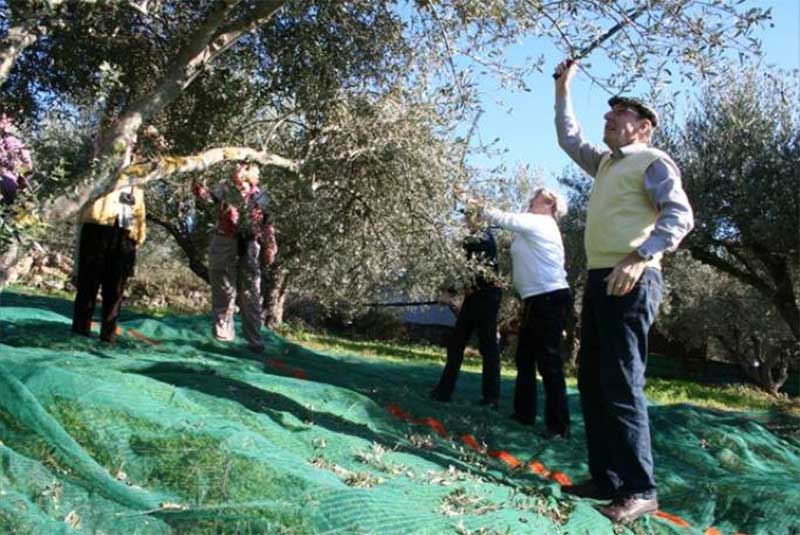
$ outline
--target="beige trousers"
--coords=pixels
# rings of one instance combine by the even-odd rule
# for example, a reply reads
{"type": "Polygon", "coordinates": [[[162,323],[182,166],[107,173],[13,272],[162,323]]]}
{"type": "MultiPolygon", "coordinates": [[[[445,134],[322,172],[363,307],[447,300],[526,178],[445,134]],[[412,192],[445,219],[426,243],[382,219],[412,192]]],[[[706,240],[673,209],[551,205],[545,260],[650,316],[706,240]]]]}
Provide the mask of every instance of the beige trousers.
{"type": "Polygon", "coordinates": [[[236,302],[240,309],[243,336],[251,346],[259,346],[263,344],[260,331],[262,324],[260,253],[260,244],[254,240],[249,241],[245,253],[239,258],[237,248],[237,239],[220,235],[214,235],[211,241],[209,251],[209,272],[212,298],[213,334],[218,340],[231,341],[235,338],[233,317],[236,302]]]}

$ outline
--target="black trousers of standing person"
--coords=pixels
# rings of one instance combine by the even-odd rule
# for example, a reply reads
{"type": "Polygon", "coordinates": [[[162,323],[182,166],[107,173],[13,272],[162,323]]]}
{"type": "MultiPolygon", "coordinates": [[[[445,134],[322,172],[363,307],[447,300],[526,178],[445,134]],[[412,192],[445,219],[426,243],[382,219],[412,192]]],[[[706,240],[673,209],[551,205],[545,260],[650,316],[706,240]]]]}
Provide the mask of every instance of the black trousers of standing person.
{"type": "Polygon", "coordinates": [[[480,352],[482,357],[482,394],[484,403],[497,406],[500,395],[500,372],[499,349],[497,339],[497,319],[502,296],[502,289],[492,287],[476,290],[465,298],[447,348],[447,361],[440,380],[438,384],[431,394],[433,398],[442,401],[449,401],[454,390],[468,340],[473,332],[477,331],[480,352]]]}
{"type": "Polygon", "coordinates": [[[531,425],[535,422],[537,401],[536,368],[538,368],[545,389],[545,425],[548,433],[565,437],[569,435],[570,421],[564,374],[564,365],[561,349],[562,335],[572,302],[570,289],[561,289],[543,294],[532,296],[524,300],[516,357],[517,375],[514,397],[514,418],[521,423],[531,425]]]}
{"type": "Polygon", "coordinates": [[[77,291],[74,304],[72,331],[89,337],[92,318],[97,298],[98,290],[102,285],[102,310],[100,339],[110,342],[115,338],[116,323],[120,312],[126,282],[133,273],[136,254],[136,246],[128,231],[119,227],[85,223],[81,228],[78,265],[77,291]]]}

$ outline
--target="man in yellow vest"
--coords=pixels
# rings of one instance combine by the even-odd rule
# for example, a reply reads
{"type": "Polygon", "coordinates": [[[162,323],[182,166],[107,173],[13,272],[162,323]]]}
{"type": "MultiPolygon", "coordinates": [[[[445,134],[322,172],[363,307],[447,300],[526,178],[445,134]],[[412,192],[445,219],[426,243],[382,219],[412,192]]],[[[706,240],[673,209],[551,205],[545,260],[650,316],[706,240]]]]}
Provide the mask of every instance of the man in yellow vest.
{"type": "Polygon", "coordinates": [[[682,186],[680,171],[670,157],[649,144],[659,117],[651,107],[636,99],[617,96],[609,100],[610,110],[605,116],[604,141],[608,149],[594,146],[585,140],[572,110],[569,89],[576,70],[575,62],[564,61],[556,69],[556,123],[559,145],[594,181],[588,207],[585,235],[588,275],[583,298],[578,380],[586,434],[590,479],[564,490],[578,496],[613,501],[599,511],[615,522],[629,522],[658,509],[647,407],[644,391],[648,333],[660,306],[662,280],[659,262],[663,253],[675,249],[693,226],[692,210],[682,186]]]}

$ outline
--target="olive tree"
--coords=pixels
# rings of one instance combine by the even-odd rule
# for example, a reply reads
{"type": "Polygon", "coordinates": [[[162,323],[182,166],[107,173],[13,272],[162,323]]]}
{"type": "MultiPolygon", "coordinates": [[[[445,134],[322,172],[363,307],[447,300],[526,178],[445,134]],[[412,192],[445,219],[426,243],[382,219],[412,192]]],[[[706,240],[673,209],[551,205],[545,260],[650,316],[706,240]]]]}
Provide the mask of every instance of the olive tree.
{"type": "Polygon", "coordinates": [[[685,243],[695,259],[724,273],[757,292],[777,312],[774,321],[782,321],[796,343],[800,345],[800,314],[798,306],[798,276],[800,272],[800,198],[800,178],[796,172],[800,161],[800,114],[797,109],[798,87],[796,75],[751,68],[728,78],[723,86],[707,90],[691,114],[685,126],[671,133],[672,151],[683,172],[684,184],[696,214],[696,226],[685,243]]]}
{"type": "Polygon", "coordinates": [[[664,269],[670,271],[659,327],[668,336],[683,346],[687,352],[699,352],[709,357],[738,364],[751,380],[766,392],[776,395],[788,377],[790,367],[798,358],[797,346],[786,323],[780,319],[776,308],[758,290],[721,270],[693,258],[687,249],[666,259],[664,269]]]}
{"type": "MultiPolygon", "coordinates": [[[[446,243],[451,231],[442,227],[451,204],[444,184],[467,179],[463,155],[469,140],[458,128],[477,114],[476,76],[482,71],[494,72],[503,84],[524,88],[524,75],[543,70],[547,61],[541,54],[519,66],[511,65],[503,50],[529,35],[551,40],[568,56],[590,44],[611,25],[620,24],[622,38],[606,42],[599,51],[619,66],[619,75],[601,81],[619,89],[640,76],[655,84],[673,69],[687,77],[706,75],[719,56],[732,49],[747,53],[759,49],[751,30],[769,18],[769,13],[746,2],[734,5],[722,1],[665,0],[649,3],[633,21],[632,10],[641,4],[633,1],[442,0],[413,2],[354,0],[340,2],[257,0],[144,1],[38,0],[22,3],[0,1],[4,16],[0,21],[0,98],[27,121],[33,132],[52,109],[80,122],[92,144],[91,158],[64,166],[72,173],[43,187],[38,216],[45,224],[70,218],[87,203],[114,188],[135,184],[153,184],[150,199],[163,199],[166,207],[182,206],[180,183],[198,175],[224,175],[229,161],[253,160],[265,167],[284,230],[285,273],[279,264],[270,276],[314,270],[363,288],[365,280],[406,281],[409,288],[430,277],[434,261],[450,262],[442,244],[416,254],[437,235],[446,243]],[[166,142],[161,149],[141,158],[144,127],[157,130],[166,142]],[[312,207],[319,235],[301,234],[312,207]],[[324,263],[333,257],[346,259],[343,263],[324,263]],[[333,219],[342,213],[347,226],[333,219]],[[303,249],[307,258],[289,254],[303,249]]],[[[175,216],[155,209],[152,217],[166,223],[175,216]]]]}
{"type": "MultiPolygon", "coordinates": [[[[232,50],[254,46],[270,65],[295,62],[291,55],[270,57],[271,43],[256,38],[262,28],[281,25],[283,13],[295,9],[311,20],[329,9],[353,27],[369,25],[373,41],[385,38],[387,29],[374,14],[385,13],[394,26],[399,26],[408,45],[407,64],[411,73],[420,50],[426,49],[452,70],[452,80],[443,91],[463,105],[474,103],[473,66],[499,70],[504,80],[520,80],[509,75],[502,57],[503,47],[529,34],[550,38],[572,55],[603,33],[606,23],[622,23],[624,37],[604,45],[603,52],[620,65],[623,79],[611,78],[618,87],[637,77],[659,77],[673,58],[689,72],[707,73],[710,64],[728,49],[751,50],[758,45],[748,36],[752,28],[769,17],[768,11],[742,3],[732,6],[723,1],[663,0],[649,4],[641,16],[632,21],[633,2],[562,1],[543,3],[536,0],[418,1],[410,6],[392,1],[370,2],[355,0],[335,3],[279,0],[209,0],[191,3],[163,0],[150,2],[42,0],[25,3],[3,3],[5,34],[0,44],[1,80],[18,77],[9,86],[35,101],[38,91],[97,97],[103,76],[124,81],[104,96],[96,125],[97,148],[93,164],[74,188],[57,196],[42,212],[48,218],[69,218],[84,205],[116,186],[160,178],[165,174],[207,167],[229,158],[215,154],[170,165],[158,162],[159,172],[137,169],[125,171],[136,143],[139,129],[159,117],[201,76],[232,50]],[[454,60],[461,57],[470,58],[466,64],[454,60]]],[[[259,158],[263,163],[298,170],[299,166],[262,149],[230,158],[259,158]]],[[[528,69],[543,67],[544,57],[526,64],[528,69]]],[[[313,76],[302,63],[294,66],[300,75],[313,76]]],[[[298,34],[298,38],[316,39],[316,34],[298,34]]]]}

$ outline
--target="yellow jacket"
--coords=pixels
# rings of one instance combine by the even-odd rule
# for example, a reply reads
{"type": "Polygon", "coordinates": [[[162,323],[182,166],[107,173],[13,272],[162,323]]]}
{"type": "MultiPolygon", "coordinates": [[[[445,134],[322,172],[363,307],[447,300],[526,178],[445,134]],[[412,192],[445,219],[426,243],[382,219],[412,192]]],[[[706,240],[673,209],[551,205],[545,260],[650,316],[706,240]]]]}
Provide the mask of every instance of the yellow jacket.
{"type": "MultiPolygon", "coordinates": [[[[120,192],[130,191],[129,187],[121,190],[114,190],[101,197],[83,211],[80,218],[80,223],[91,223],[108,226],[114,226],[118,216],[121,212],[120,192]]],[[[146,236],[146,215],[143,189],[139,187],[133,187],[134,204],[132,210],[134,223],[130,230],[131,238],[140,246],[144,243],[146,236]]]]}

